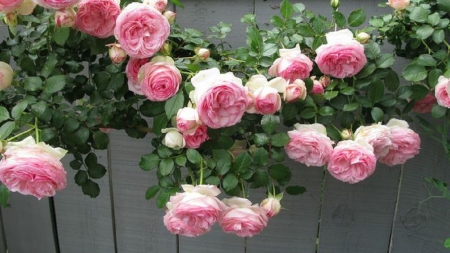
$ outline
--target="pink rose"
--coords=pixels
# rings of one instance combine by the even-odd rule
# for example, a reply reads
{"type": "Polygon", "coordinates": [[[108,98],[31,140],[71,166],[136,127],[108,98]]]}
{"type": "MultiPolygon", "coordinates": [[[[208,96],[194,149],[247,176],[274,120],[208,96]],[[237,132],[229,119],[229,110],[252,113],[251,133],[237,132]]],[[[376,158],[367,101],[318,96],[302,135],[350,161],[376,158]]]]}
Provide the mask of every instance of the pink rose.
{"type": "Polygon", "coordinates": [[[125,52],[118,43],[112,43],[105,46],[109,46],[108,54],[112,62],[112,63],[119,64],[126,60],[127,56],[125,52]]]}
{"type": "Polygon", "coordinates": [[[207,232],[206,230],[199,227],[197,227],[189,225],[179,218],[173,215],[172,211],[167,211],[166,214],[163,219],[164,224],[168,231],[174,234],[177,234],[188,237],[196,237],[202,235],[207,232]]]}
{"type": "Polygon", "coordinates": [[[435,95],[438,104],[444,107],[450,108],[450,78],[447,78],[441,75],[438,79],[438,83],[435,87],[435,95]]]}
{"type": "Polygon", "coordinates": [[[323,45],[316,49],[317,57],[316,55],[315,61],[322,73],[329,75],[336,78],[344,78],[354,76],[363,68],[367,61],[364,51],[364,46],[357,41],[353,39],[353,35],[351,31],[347,29],[328,33],[326,35],[328,43],[323,45]]]}
{"type": "Polygon", "coordinates": [[[124,50],[132,57],[139,58],[147,58],[152,56],[161,49],[169,35],[170,31],[170,26],[166,18],[157,10],[142,3],[131,3],[125,7],[117,19],[114,34],[124,50]]]}
{"type": "Polygon", "coordinates": [[[254,95],[253,105],[256,112],[256,113],[264,115],[273,114],[277,112],[281,107],[281,98],[277,90],[274,88],[268,86],[264,86],[256,90],[253,95],[254,95]]]}
{"type": "Polygon", "coordinates": [[[23,1],[24,0],[0,0],[0,13],[7,14],[12,12],[20,7],[23,1]]]}
{"type": "Polygon", "coordinates": [[[260,203],[260,207],[261,207],[266,210],[267,217],[270,218],[278,214],[281,210],[281,206],[280,201],[278,198],[270,196],[270,197],[265,199],[260,203]]]}
{"type": "Polygon", "coordinates": [[[405,163],[409,159],[413,157],[419,153],[420,145],[421,141],[419,135],[409,128],[407,121],[392,119],[386,125],[391,128],[391,138],[392,144],[388,152],[385,156],[379,158],[379,162],[392,166],[405,163]]]}
{"type": "Polygon", "coordinates": [[[251,237],[259,233],[267,226],[268,220],[267,214],[265,209],[256,205],[252,205],[252,204],[248,199],[236,197],[233,197],[229,199],[224,199],[223,201],[228,207],[223,213],[219,222],[220,226],[221,226],[223,231],[227,233],[231,233],[235,234],[240,237],[251,237]]]}
{"type": "Polygon", "coordinates": [[[177,93],[182,80],[181,72],[172,64],[165,62],[151,62],[147,63],[140,68],[138,76],[138,81],[141,86],[141,91],[149,100],[154,101],[164,101],[175,95],[177,93]]]}
{"type": "Polygon", "coordinates": [[[114,34],[114,30],[116,25],[116,20],[120,13],[120,7],[118,3],[114,0],[83,0],[79,3],[76,18],[76,25],[80,31],[99,38],[106,38],[114,34]]]}
{"type": "Polygon", "coordinates": [[[387,126],[379,124],[374,124],[370,126],[360,126],[354,133],[355,137],[355,141],[362,139],[368,142],[368,144],[372,146],[374,150],[374,154],[375,154],[377,158],[384,156],[388,153],[391,145],[392,144],[391,139],[391,129],[387,126]]]}
{"type": "Polygon", "coordinates": [[[197,128],[201,125],[201,121],[199,120],[199,116],[197,111],[193,108],[189,107],[186,107],[179,109],[176,116],[176,124],[179,131],[184,134],[191,134],[195,132],[197,128]]]}
{"type": "Polygon", "coordinates": [[[431,112],[432,108],[437,102],[437,100],[435,96],[431,94],[427,94],[423,99],[415,101],[414,104],[413,111],[419,113],[426,113],[431,112]]]}
{"type": "Polygon", "coordinates": [[[55,23],[57,27],[72,27],[75,25],[76,19],[76,13],[73,7],[69,7],[67,8],[66,8],[58,10],[55,11],[55,23]]]}
{"type": "Polygon", "coordinates": [[[9,142],[5,147],[5,151],[0,162],[0,180],[11,192],[18,192],[25,195],[33,195],[39,199],[46,197],[54,196],[57,190],[63,190],[66,186],[66,173],[60,160],[65,155],[66,151],[60,148],[54,148],[42,142],[36,143],[33,137],[28,137],[20,142],[9,142]]]}
{"type": "Polygon", "coordinates": [[[183,134],[183,136],[186,142],[186,148],[199,148],[202,143],[209,139],[209,137],[207,134],[207,129],[206,125],[200,125],[195,131],[194,133],[190,134],[183,134]]]}
{"type": "Polygon", "coordinates": [[[10,65],[4,62],[0,61],[0,91],[7,88],[11,86],[13,78],[13,70],[10,65]]]}
{"type": "Polygon", "coordinates": [[[220,71],[216,68],[199,71],[191,80],[191,81],[195,88],[193,95],[196,104],[200,119],[207,126],[215,129],[234,125],[239,122],[246,110],[249,103],[246,91],[242,85],[242,80],[234,76],[231,72],[224,74],[220,74],[220,71]]]}
{"type": "Polygon", "coordinates": [[[318,123],[309,125],[297,124],[295,126],[295,130],[288,132],[290,140],[285,147],[285,151],[290,158],[308,166],[323,166],[328,162],[333,149],[332,145],[333,143],[326,134],[326,130],[324,126],[318,123]]]}
{"type": "Polygon", "coordinates": [[[388,0],[388,5],[396,10],[401,10],[405,9],[409,6],[410,2],[410,0],[388,0]]]}
{"type": "Polygon", "coordinates": [[[299,99],[303,100],[306,98],[307,94],[307,90],[304,81],[300,79],[296,79],[293,83],[287,85],[284,94],[284,99],[286,103],[295,102],[299,99]]]}
{"type": "Polygon", "coordinates": [[[293,82],[297,79],[303,79],[308,78],[313,67],[313,62],[306,55],[302,54],[298,43],[295,48],[291,49],[280,49],[279,52],[280,58],[277,58],[273,64],[268,71],[269,75],[273,76],[282,77],[290,82],[293,82]]]}
{"type": "Polygon", "coordinates": [[[143,3],[153,8],[154,8],[162,13],[165,9],[167,4],[167,0],[143,0],[143,3]]]}
{"type": "Polygon", "coordinates": [[[173,223],[171,224],[164,222],[169,231],[182,231],[186,229],[185,226],[191,227],[195,233],[187,232],[193,236],[200,235],[199,232],[205,233],[209,231],[213,225],[220,217],[225,206],[216,196],[220,195],[220,191],[216,186],[210,185],[199,185],[195,186],[189,185],[182,185],[182,187],[185,192],[176,194],[176,195],[170,197],[170,201],[166,205],[170,214],[167,219],[168,220],[172,219],[173,223]],[[175,221],[174,218],[180,219],[175,221]],[[171,214],[174,217],[170,217],[171,214]]]}
{"type": "Polygon", "coordinates": [[[138,81],[138,73],[141,67],[150,61],[146,58],[141,59],[137,58],[130,58],[127,64],[125,71],[128,81],[128,86],[129,90],[139,95],[143,95],[142,90],[141,92],[141,87],[138,81]]]}
{"type": "Polygon", "coordinates": [[[361,141],[357,142],[352,140],[343,140],[345,141],[340,141],[334,149],[329,161],[327,169],[332,176],[339,180],[353,184],[362,181],[374,173],[376,166],[376,157],[371,146],[361,141]]]}
{"type": "Polygon", "coordinates": [[[45,8],[56,9],[61,9],[65,8],[70,7],[80,2],[80,0],[32,0],[36,3],[41,6],[45,8]]]}
{"type": "Polygon", "coordinates": [[[311,92],[310,90],[310,94],[312,94],[323,95],[324,93],[324,89],[323,85],[320,81],[316,80],[313,80],[313,86],[311,92]]]}

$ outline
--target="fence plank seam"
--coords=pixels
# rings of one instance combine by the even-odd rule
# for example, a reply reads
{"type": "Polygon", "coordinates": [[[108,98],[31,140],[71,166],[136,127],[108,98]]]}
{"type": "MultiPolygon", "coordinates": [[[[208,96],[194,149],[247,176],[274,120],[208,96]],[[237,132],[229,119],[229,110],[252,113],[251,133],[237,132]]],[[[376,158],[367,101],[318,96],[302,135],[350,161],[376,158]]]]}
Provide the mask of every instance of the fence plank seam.
{"type": "Polygon", "coordinates": [[[390,253],[392,253],[393,245],[393,241],[395,226],[396,219],[397,217],[400,199],[401,188],[402,184],[403,174],[404,168],[404,164],[402,164],[400,170],[399,180],[397,194],[396,200],[393,217],[389,240],[388,248],[387,252],[390,253]]]}
{"type": "Polygon", "coordinates": [[[118,253],[117,236],[116,222],[114,198],[113,184],[113,180],[112,165],[111,167],[112,162],[110,146],[108,143],[107,152],[107,167],[109,179],[109,184],[110,204],[111,213],[112,231],[113,235],[114,251],[116,253],[118,253]]]}

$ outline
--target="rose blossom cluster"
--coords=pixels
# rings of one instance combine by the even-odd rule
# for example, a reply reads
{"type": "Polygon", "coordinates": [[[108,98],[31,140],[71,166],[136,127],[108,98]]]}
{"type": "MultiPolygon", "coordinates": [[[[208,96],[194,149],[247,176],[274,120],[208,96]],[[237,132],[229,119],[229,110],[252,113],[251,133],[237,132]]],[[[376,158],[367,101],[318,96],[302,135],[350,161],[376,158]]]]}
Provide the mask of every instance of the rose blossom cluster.
{"type": "Polygon", "coordinates": [[[0,180],[11,192],[18,192],[25,195],[32,195],[39,199],[46,197],[54,196],[57,191],[66,188],[66,172],[60,160],[66,154],[66,150],[59,148],[54,148],[42,142],[36,143],[33,137],[30,136],[19,142],[8,142],[3,148],[3,156],[0,162],[0,180]]]}
{"type": "Polygon", "coordinates": [[[333,147],[333,142],[327,137],[325,127],[320,124],[314,124],[308,125],[300,124],[296,124],[293,131],[288,132],[290,140],[285,147],[285,151],[290,158],[308,166],[326,166],[330,174],[339,180],[353,184],[362,181],[374,173],[377,160],[382,163],[391,166],[402,164],[419,153],[420,145],[420,140],[419,135],[409,128],[408,123],[402,120],[392,119],[386,125],[378,124],[359,127],[352,136],[345,130],[343,135],[347,140],[340,141],[333,147]]]}
{"type": "Polygon", "coordinates": [[[244,198],[234,197],[220,201],[217,196],[221,193],[217,186],[209,185],[182,185],[184,192],[175,195],[170,197],[170,201],[166,205],[166,213],[163,219],[164,224],[171,233],[189,237],[196,237],[210,231],[213,225],[217,223],[221,226],[223,231],[227,233],[232,233],[242,237],[251,237],[261,232],[267,225],[269,219],[279,213],[281,206],[279,200],[282,198],[278,196],[274,197],[270,196],[262,201],[260,205],[252,204],[249,200],[244,198]]]}

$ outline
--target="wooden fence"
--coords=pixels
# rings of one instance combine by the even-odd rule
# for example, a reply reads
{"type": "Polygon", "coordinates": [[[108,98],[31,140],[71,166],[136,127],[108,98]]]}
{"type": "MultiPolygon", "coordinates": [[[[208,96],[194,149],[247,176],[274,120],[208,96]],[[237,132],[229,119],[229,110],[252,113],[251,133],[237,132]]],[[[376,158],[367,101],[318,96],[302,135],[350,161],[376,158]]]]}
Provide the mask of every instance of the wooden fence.
{"type": "MultiPolygon", "coordinates": [[[[373,176],[360,183],[353,185],[340,182],[318,168],[308,168],[293,162],[289,164],[293,171],[293,180],[307,188],[307,192],[299,196],[285,196],[282,202],[284,208],[279,215],[270,220],[269,225],[261,234],[247,240],[247,252],[319,253],[431,253],[448,252],[443,246],[444,240],[450,236],[450,200],[433,199],[423,202],[428,196],[423,177],[433,177],[450,182],[449,163],[440,145],[422,134],[421,153],[403,166],[388,167],[379,165],[373,176]]],[[[244,252],[245,242],[242,238],[223,233],[216,224],[212,232],[198,238],[178,238],[167,231],[162,222],[164,210],[157,209],[154,202],[145,200],[144,194],[148,186],[156,183],[154,172],[143,172],[138,165],[141,155],[151,152],[151,136],[140,140],[129,139],[123,131],[113,131],[110,135],[110,145],[107,151],[97,154],[108,169],[107,175],[100,180],[101,194],[95,199],[84,196],[73,180],[75,172],[68,167],[68,187],[51,199],[38,200],[34,197],[12,194],[9,208],[1,208],[1,222],[0,251],[12,253],[159,253],[192,252],[203,253],[244,252]]],[[[261,26],[266,26],[270,16],[279,12],[279,0],[183,0],[185,9],[176,9],[178,22],[185,27],[191,27],[206,32],[208,27],[221,21],[233,24],[233,31],[227,41],[236,46],[245,45],[245,26],[239,22],[245,13],[256,13],[261,26]]],[[[369,16],[389,12],[390,8],[378,8],[378,0],[341,0],[341,11],[347,14],[353,9],[364,8],[369,16]]],[[[307,9],[326,15],[330,9],[328,0],[304,0],[307,9]]],[[[263,198],[262,192],[251,192],[251,197],[257,202],[263,198]]]]}

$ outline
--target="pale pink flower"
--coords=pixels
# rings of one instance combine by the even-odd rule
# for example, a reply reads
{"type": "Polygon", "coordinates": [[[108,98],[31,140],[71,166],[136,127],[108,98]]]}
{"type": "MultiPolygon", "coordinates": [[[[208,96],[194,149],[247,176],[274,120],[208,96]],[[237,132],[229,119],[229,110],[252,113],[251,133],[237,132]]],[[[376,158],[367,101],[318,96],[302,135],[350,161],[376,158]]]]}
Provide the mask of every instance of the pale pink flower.
{"type": "Polygon", "coordinates": [[[67,8],[56,10],[54,15],[55,19],[55,23],[57,27],[72,27],[75,25],[76,19],[76,13],[73,7],[69,7],[67,8]]]}
{"type": "Polygon", "coordinates": [[[409,128],[408,123],[403,120],[391,119],[386,125],[391,128],[391,137],[392,145],[391,145],[388,153],[384,156],[379,158],[379,162],[392,166],[405,163],[409,159],[413,157],[419,153],[421,141],[419,135],[409,128]]]}
{"type": "Polygon", "coordinates": [[[141,90],[141,86],[138,81],[138,73],[141,67],[150,61],[146,58],[138,59],[140,58],[130,58],[127,64],[125,71],[128,81],[128,89],[136,94],[140,95],[144,95],[143,94],[141,90]]]}
{"type": "Polygon", "coordinates": [[[189,236],[196,236],[202,234],[211,230],[211,228],[219,219],[226,206],[216,197],[220,194],[220,190],[215,185],[199,185],[195,186],[189,185],[182,185],[184,192],[170,197],[170,201],[166,205],[169,213],[167,219],[165,216],[165,224],[169,231],[173,233],[183,233],[189,236]],[[189,226],[191,230],[188,229],[189,226]]]}
{"type": "Polygon", "coordinates": [[[199,48],[195,50],[196,56],[200,58],[202,61],[206,61],[210,56],[210,50],[205,48],[199,48]]]}
{"type": "Polygon", "coordinates": [[[253,93],[254,97],[253,104],[256,113],[264,115],[268,115],[273,114],[280,110],[281,106],[281,97],[276,89],[268,86],[265,86],[258,89],[253,93]]]}
{"type": "Polygon", "coordinates": [[[126,60],[127,56],[125,52],[118,43],[112,43],[105,46],[109,46],[108,54],[112,62],[112,63],[119,64],[126,60]]]}
{"type": "Polygon", "coordinates": [[[296,79],[294,82],[287,85],[284,94],[284,99],[286,103],[295,102],[300,99],[303,100],[306,98],[307,94],[307,90],[304,81],[300,79],[296,79]]]}
{"type": "Polygon", "coordinates": [[[142,92],[149,100],[154,101],[164,101],[172,97],[178,92],[182,79],[181,73],[173,64],[165,62],[151,62],[147,63],[140,68],[138,75],[138,81],[141,87],[142,92]]]}
{"type": "Polygon", "coordinates": [[[19,8],[23,2],[23,0],[0,0],[0,13],[7,14],[12,12],[19,8]]]}
{"type": "Polygon", "coordinates": [[[388,153],[391,145],[392,144],[391,139],[391,129],[387,126],[379,124],[375,124],[368,126],[361,126],[356,130],[354,134],[355,138],[355,141],[362,139],[368,142],[368,144],[372,146],[374,150],[374,154],[375,154],[377,158],[384,156],[388,153]]]}
{"type": "Polygon", "coordinates": [[[242,80],[236,77],[230,72],[223,74],[216,68],[199,71],[191,80],[191,81],[195,88],[193,97],[196,104],[200,119],[207,126],[215,129],[234,125],[240,121],[247,108],[249,102],[246,91],[242,85],[242,80]]]}
{"type": "Polygon", "coordinates": [[[7,88],[11,86],[13,78],[13,71],[10,65],[4,62],[0,61],[0,91],[7,88]]]}
{"type": "Polygon", "coordinates": [[[196,128],[195,132],[191,134],[183,134],[183,136],[186,142],[186,148],[192,148],[194,149],[199,148],[202,143],[209,139],[209,137],[207,134],[207,129],[206,125],[201,125],[197,128],[196,128]]]}
{"type": "Polygon", "coordinates": [[[280,58],[277,58],[273,64],[268,71],[269,75],[273,76],[282,77],[290,82],[293,82],[297,79],[303,79],[308,78],[313,67],[313,62],[304,54],[302,54],[298,43],[295,48],[289,49],[280,49],[279,52],[280,58]]]}
{"type": "Polygon", "coordinates": [[[224,199],[223,201],[228,207],[223,213],[220,219],[219,223],[223,231],[227,233],[231,233],[235,234],[240,237],[251,237],[259,233],[266,227],[268,222],[268,218],[266,213],[266,209],[256,205],[252,205],[252,204],[248,199],[236,197],[233,197],[229,199],[224,199]]]}
{"type": "Polygon", "coordinates": [[[153,8],[154,8],[162,13],[165,9],[167,4],[167,0],[143,0],[143,3],[153,8]]]}
{"type": "Polygon", "coordinates": [[[195,132],[197,128],[201,125],[201,121],[199,119],[198,111],[193,108],[189,107],[185,107],[180,109],[179,109],[176,116],[176,124],[177,128],[181,133],[186,134],[191,134],[195,132]]]}
{"type": "Polygon", "coordinates": [[[63,190],[66,186],[66,172],[60,160],[66,153],[67,151],[60,148],[54,148],[42,142],[38,143],[31,137],[29,137],[19,142],[10,142],[4,147],[5,151],[0,162],[0,180],[11,192],[18,192],[25,195],[33,195],[39,199],[46,197],[54,196],[58,190],[63,190]]]}
{"type": "Polygon", "coordinates": [[[166,18],[157,10],[142,3],[135,2],[128,5],[123,9],[116,22],[116,27],[114,31],[114,35],[128,55],[135,58],[147,58],[152,56],[161,49],[169,35],[170,31],[170,26],[166,18]]]}
{"type": "Polygon", "coordinates": [[[272,196],[265,199],[260,203],[260,207],[261,207],[266,210],[267,217],[270,218],[278,214],[281,210],[281,206],[280,201],[278,198],[272,196]]]}
{"type": "Polygon", "coordinates": [[[422,99],[418,100],[414,102],[414,106],[412,110],[415,112],[420,113],[426,113],[431,112],[432,108],[437,102],[437,101],[436,97],[432,94],[428,94],[422,99]]]}
{"type": "Polygon", "coordinates": [[[320,81],[316,80],[313,80],[313,86],[311,92],[310,90],[310,94],[312,94],[323,95],[324,93],[324,89],[323,85],[320,81]]]}
{"type": "Polygon", "coordinates": [[[402,10],[407,8],[410,4],[410,0],[388,0],[388,5],[396,10],[402,10]]]}
{"type": "MultiPolygon", "coordinates": [[[[61,9],[73,6],[81,1],[79,0],[33,0],[35,3],[45,8],[56,9],[61,9]]],[[[11,0],[6,0],[9,1],[11,0]]]]}
{"type": "Polygon", "coordinates": [[[368,144],[361,141],[345,140],[339,142],[332,152],[327,168],[330,174],[338,180],[352,184],[362,181],[374,173],[376,166],[376,157],[373,152],[373,148],[368,144]]]}
{"type": "Polygon", "coordinates": [[[330,32],[326,34],[327,42],[316,49],[317,57],[316,55],[315,61],[322,73],[329,75],[336,78],[344,78],[354,76],[363,68],[367,61],[364,51],[364,46],[357,41],[353,39],[353,35],[351,31],[346,29],[334,32],[330,32]]]}
{"type": "Polygon", "coordinates": [[[288,134],[290,139],[285,148],[287,155],[292,159],[309,166],[323,166],[328,162],[333,149],[333,142],[326,134],[326,128],[322,125],[317,123],[312,125],[302,124],[295,124],[295,130],[289,131],[288,134]]]}
{"type": "Polygon", "coordinates": [[[76,25],[79,30],[90,35],[100,38],[106,38],[113,35],[116,24],[116,20],[121,12],[120,7],[118,3],[114,0],[82,0],[78,5],[77,13],[76,18],[76,25]]]}
{"type": "Polygon", "coordinates": [[[438,79],[438,83],[435,87],[435,95],[438,104],[444,107],[450,108],[450,78],[447,78],[441,75],[438,79]]]}

